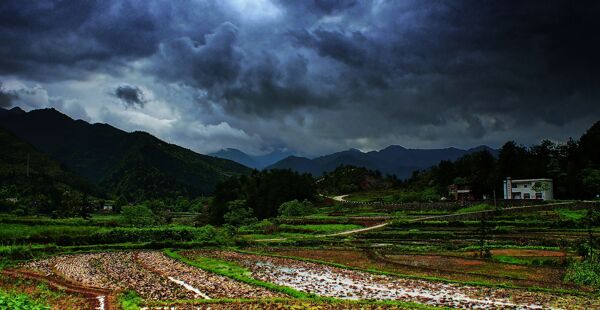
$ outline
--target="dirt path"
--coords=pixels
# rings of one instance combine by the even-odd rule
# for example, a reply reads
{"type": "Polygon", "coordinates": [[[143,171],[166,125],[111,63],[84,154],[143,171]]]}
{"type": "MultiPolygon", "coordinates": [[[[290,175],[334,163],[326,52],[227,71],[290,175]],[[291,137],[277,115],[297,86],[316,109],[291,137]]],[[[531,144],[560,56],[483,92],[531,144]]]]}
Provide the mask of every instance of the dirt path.
{"type": "Polygon", "coordinates": [[[347,194],[346,195],[342,195],[331,197],[333,200],[341,202],[347,202],[344,198],[350,195],[347,194]]]}
{"type": "Polygon", "coordinates": [[[22,278],[34,280],[46,283],[51,287],[69,293],[77,294],[85,296],[88,301],[90,306],[89,309],[110,310],[118,310],[116,297],[112,291],[98,288],[92,288],[75,284],[61,279],[57,279],[49,277],[33,272],[26,270],[2,270],[3,274],[12,278],[22,278]]]}
{"type": "MultiPolygon", "coordinates": [[[[429,216],[408,220],[408,222],[415,222],[431,220],[440,220],[447,219],[459,216],[470,216],[495,212],[488,210],[480,211],[462,213],[457,213],[442,215],[429,216]]],[[[388,221],[381,224],[369,227],[335,233],[318,235],[312,236],[312,238],[320,238],[350,235],[363,232],[375,230],[382,228],[390,224],[392,221],[388,221]]],[[[504,208],[501,211],[507,211],[524,210],[542,207],[556,207],[556,206],[572,204],[574,202],[559,202],[557,203],[514,207],[504,208]]],[[[266,239],[254,240],[257,242],[275,242],[288,240],[290,238],[273,238],[271,239],[266,239]]],[[[347,202],[343,198],[349,195],[339,195],[331,198],[337,201],[347,202]]]]}

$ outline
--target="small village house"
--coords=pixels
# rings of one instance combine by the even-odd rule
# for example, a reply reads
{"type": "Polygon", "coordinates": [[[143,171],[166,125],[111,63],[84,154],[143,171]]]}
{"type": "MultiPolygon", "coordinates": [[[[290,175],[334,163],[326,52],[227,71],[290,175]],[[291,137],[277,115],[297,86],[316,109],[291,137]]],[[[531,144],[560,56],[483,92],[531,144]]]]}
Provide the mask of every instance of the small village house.
{"type": "Polygon", "coordinates": [[[553,200],[553,180],[545,178],[531,179],[513,179],[509,177],[504,181],[503,185],[504,199],[528,199],[549,200],[553,200]]]}
{"type": "Polygon", "coordinates": [[[448,192],[451,197],[456,201],[460,201],[462,202],[467,201],[471,201],[475,199],[469,185],[467,184],[451,184],[448,188],[448,192]]]}

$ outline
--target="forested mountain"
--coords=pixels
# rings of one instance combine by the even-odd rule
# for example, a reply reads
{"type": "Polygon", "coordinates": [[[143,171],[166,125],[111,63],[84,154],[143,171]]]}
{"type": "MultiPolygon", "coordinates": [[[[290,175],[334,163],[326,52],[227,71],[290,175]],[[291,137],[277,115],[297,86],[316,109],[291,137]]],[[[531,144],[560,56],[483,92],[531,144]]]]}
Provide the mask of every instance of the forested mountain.
{"type": "Polygon", "coordinates": [[[258,169],[262,168],[260,164],[251,156],[237,149],[231,148],[226,148],[228,149],[223,149],[217,152],[208,155],[213,156],[220,158],[231,160],[241,164],[245,166],[253,168],[258,169]]]}
{"type": "Polygon", "coordinates": [[[208,155],[221,158],[228,159],[249,167],[257,169],[262,169],[275,163],[291,155],[291,152],[287,151],[275,150],[269,153],[262,155],[250,155],[243,152],[237,149],[233,148],[226,148],[214,153],[208,155]]]}
{"type": "Polygon", "coordinates": [[[163,141],[145,132],[128,133],[106,124],[90,124],[81,120],[75,120],[53,109],[34,110],[27,113],[14,109],[0,111],[0,124],[15,135],[56,160],[75,173],[96,184],[100,184],[109,193],[115,195],[124,195],[130,200],[134,200],[168,196],[189,196],[212,193],[217,183],[231,176],[249,173],[250,169],[232,161],[199,154],[192,151],[163,141]]]}
{"type": "Polygon", "coordinates": [[[319,176],[324,172],[318,163],[310,159],[303,157],[294,156],[290,156],[266,168],[267,169],[290,169],[297,172],[304,173],[309,173],[315,176],[319,176]]]}
{"type": "Polygon", "coordinates": [[[364,153],[356,149],[352,149],[323,156],[312,159],[301,157],[288,157],[268,167],[268,169],[290,169],[304,173],[310,173],[316,176],[322,175],[323,173],[334,171],[338,166],[347,165],[366,168],[370,170],[377,170],[384,174],[393,175],[401,179],[409,177],[413,171],[427,168],[437,164],[443,160],[455,160],[466,154],[474,153],[483,150],[487,150],[492,154],[496,155],[498,151],[485,146],[481,146],[466,150],[454,148],[436,149],[409,149],[399,146],[393,145],[381,150],[368,152],[364,153]]]}
{"type": "Polygon", "coordinates": [[[59,200],[61,200],[64,192],[84,192],[92,194],[98,193],[94,185],[73,173],[56,161],[6,130],[0,127],[0,183],[0,198],[17,199],[23,197],[35,199],[37,211],[46,212],[52,211],[59,200]]]}

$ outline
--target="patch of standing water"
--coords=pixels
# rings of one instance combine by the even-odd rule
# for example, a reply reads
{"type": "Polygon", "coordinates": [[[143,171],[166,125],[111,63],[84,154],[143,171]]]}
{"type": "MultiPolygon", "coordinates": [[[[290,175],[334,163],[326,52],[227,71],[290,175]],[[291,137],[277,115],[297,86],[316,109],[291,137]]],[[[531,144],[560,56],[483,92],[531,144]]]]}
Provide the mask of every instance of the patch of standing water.
{"type": "Polygon", "coordinates": [[[506,299],[472,298],[457,290],[457,288],[451,285],[436,283],[434,288],[428,287],[406,287],[394,282],[392,278],[358,273],[353,277],[336,272],[324,266],[319,269],[283,266],[277,266],[270,262],[259,261],[254,264],[273,276],[272,280],[278,284],[292,287],[296,289],[330,297],[346,299],[376,299],[385,300],[404,299],[417,300],[434,305],[448,305],[456,307],[467,304],[474,309],[500,308],[529,309],[541,309],[542,306],[533,304],[521,305],[513,303],[506,299]]]}
{"type": "Polygon", "coordinates": [[[198,289],[181,280],[171,277],[168,277],[169,280],[180,285],[184,287],[190,291],[194,292],[197,295],[195,296],[199,296],[205,299],[211,299],[210,297],[202,292],[198,289]]]}
{"type": "Polygon", "coordinates": [[[100,310],[104,310],[105,308],[105,296],[101,295],[102,296],[97,296],[96,299],[97,299],[99,304],[97,308],[95,309],[100,310]]]}

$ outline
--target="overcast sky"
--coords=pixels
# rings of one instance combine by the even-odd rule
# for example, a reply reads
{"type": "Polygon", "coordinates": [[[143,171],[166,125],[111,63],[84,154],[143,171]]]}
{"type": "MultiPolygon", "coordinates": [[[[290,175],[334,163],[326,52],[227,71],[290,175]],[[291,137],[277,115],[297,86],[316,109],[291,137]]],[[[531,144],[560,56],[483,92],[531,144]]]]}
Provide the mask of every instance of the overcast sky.
{"type": "Polygon", "coordinates": [[[313,156],[354,147],[363,150],[378,149],[393,144],[416,148],[467,147],[483,144],[497,147],[509,139],[528,145],[546,138],[559,141],[578,136],[595,121],[600,120],[600,1],[428,1],[424,0],[368,1],[301,0],[129,1],[43,1],[1,0],[0,5],[0,106],[5,107],[19,106],[27,110],[52,106],[72,117],[94,122],[105,122],[125,130],[145,130],[165,140],[206,154],[230,146],[256,155],[277,148],[288,148],[302,155],[313,156]]]}

